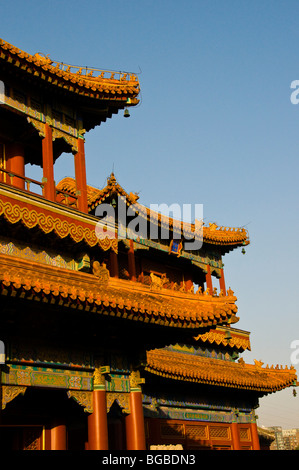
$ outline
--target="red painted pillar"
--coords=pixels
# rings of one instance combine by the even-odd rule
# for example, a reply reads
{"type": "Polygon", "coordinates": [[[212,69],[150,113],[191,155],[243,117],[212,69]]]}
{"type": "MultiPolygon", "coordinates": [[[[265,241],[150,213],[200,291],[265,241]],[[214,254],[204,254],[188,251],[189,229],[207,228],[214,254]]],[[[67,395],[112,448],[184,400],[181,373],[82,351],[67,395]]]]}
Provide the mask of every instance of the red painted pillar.
{"type": "Polygon", "coordinates": [[[255,423],[251,423],[250,427],[251,427],[252,442],[253,450],[260,450],[260,445],[257,428],[257,424],[255,423]]]}
{"type": "Polygon", "coordinates": [[[233,450],[239,450],[241,449],[240,442],[240,438],[238,424],[237,422],[234,422],[232,423],[231,424],[232,439],[233,445],[233,450]]]}
{"type": "MultiPolygon", "coordinates": [[[[17,143],[13,143],[7,146],[7,154],[8,160],[7,164],[9,171],[14,174],[19,175],[23,178],[19,178],[15,175],[12,179],[12,184],[13,186],[21,189],[25,189],[25,183],[24,179],[25,175],[24,150],[23,146],[17,143]]],[[[8,176],[8,182],[10,182],[10,178],[8,176]]]]}
{"type": "Polygon", "coordinates": [[[186,292],[189,292],[193,285],[193,279],[191,273],[187,272],[184,275],[184,280],[185,288],[186,292]]]}
{"type": "Polygon", "coordinates": [[[206,282],[207,288],[209,289],[209,293],[212,294],[213,291],[212,278],[211,274],[210,265],[207,265],[206,282]]]}
{"type": "Polygon", "coordinates": [[[67,437],[66,428],[65,424],[57,423],[56,423],[52,426],[51,431],[51,450],[67,450],[67,437]]]}
{"type": "Polygon", "coordinates": [[[127,450],[146,450],[145,429],[143,412],[142,401],[142,395],[141,391],[131,391],[130,396],[130,403],[131,413],[126,416],[126,432],[127,450]]]}
{"type": "Polygon", "coordinates": [[[74,155],[75,172],[75,176],[77,189],[78,203],[78,209],[84,213],[88,213],[87,189],[86,172],[85,156],[84,143],[84,139],[80,138],[78,140],[78,152],[74,155]]]}
{"type": "Polygon", "coordinates": [[[224,274],[224,270],[222,268],[221,270],[221,276],[219,280],[220,292],[221,290],[223,291],[223,295],[226,295],[226,290],[224,274]]]}
{"type": "Polygon", "coordinates": [[[93,413],[88,416],[88,450],[108,450],[108,432],[107,415],[106,394],[106,390],[93,390],[93,413]]]}
{"type": "Polygon", "coordinates": [[[119,278],[118,277],[118,261],[117,254],[111,248],[110,253],[110,258],[111,274],[110,272],[111,277],[119,278]]]}
{"type": "Polygon", "coordinates": [[[54,169],[53,152],[52,131],[51,127],[46,122],[45,127],[45,136],[42,141],[42,149],[43,171],[44,195],[45,198],[52,201],[56,201],[56,194],[54,178],[54,169]]]}

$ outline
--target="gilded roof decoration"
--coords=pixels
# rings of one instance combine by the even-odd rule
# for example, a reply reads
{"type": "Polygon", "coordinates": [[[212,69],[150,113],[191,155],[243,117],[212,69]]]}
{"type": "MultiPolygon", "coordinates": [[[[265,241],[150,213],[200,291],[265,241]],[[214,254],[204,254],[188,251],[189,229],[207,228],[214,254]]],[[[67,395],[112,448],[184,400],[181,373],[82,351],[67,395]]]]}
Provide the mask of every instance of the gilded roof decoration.
{"type": "MultiPolygon", "coordinates": [[[[113,173],[107,179],[107,185],[102,189],[98,189],[93,187],[89,185],[87,187],[87,194],[89,210],[93,210],[100,204],[106,201],[107,198],[114,195],[118,195],[125,198],[128,204],[135,204],[139,198],[137,194],[127,193],[120,185],[117,181],[113,173]]],[[[57,184],[57,189],[68,193],[71,195],[75,195],[76,191],[76,181],[70,177],[66,177],[57,184]]]]}
{"type": "MultiPolygon", "coordinates": [[[[110,197],[116,195],[125,198],[128,205],[134,204],[138,204],[138,215],[140,216],[149,217],[149,213],[152,221],[154,220],[155,214],[148,208],[138,203],[137,202],[139,198],[138,195],[131,192],[127,193],[118,183],[113,172],[107,180],[107,185],[102,189],[97,189],[90,186],[87,187],[87,194],[89,210],[92,211],[100,204],[110,197]]],[[[220,245],[249,245],[249,238],[247,230],[243,228],[235,228],[219,226],[214,223],[212,223],[207,226],[203,225],[203,242],[220,245]]],[[[76,183],[73,178],[67,177],[60,181],[57,186],[57,189],[68,193],[71,195],[75,195],[76,191],[76,183]]],[[[167,223],[170,227],[177,228],[181,228],[182,222],[167,217],[167,223]]],[[[194,225],[190,224],[184,223],[184,230],[186,234],[188,231],[188,225],[190,226],[190,233],[194,235],[194,225]]],[[[156,218],[158,224],[163,224],[163,215],[156,213],[156,218]]]]}
{"type": "Polygon", "coordinates": [[[192,294],[164,290],[155,292],[143,284],[108,277],[108,272],[104,266],[95,266],[94,274],[67,270],[12,257],[8,255],[0,255],[1,259],[0,268],[0,282],[2,286],[2,294],[11,295],[16,291],[24,298],[32,299],[36,296],[42,296],[44,302],[48,301],[52,303],[56,301],[61,305],[70,306],[101,314],[121,317],[130,320],[136,320],[168,327],[173,327],[197,329],[235,322],[239,319],[236,316],[237,308],[235,304],[235,297],[225,297],[199,296],[192,294]]]}
{"type": "Polygon", "coordinates": [[[109,100],[113,97],[118,100],[124,100],[127,106],[138,104],[138,96],[140,89],[139,82],[136,74],[120,72],[100,70],[95,68],[74,66],[51,60],[48,56],[44,56],[40,54],[31,55],[10,44],[2,39],[0,39],[0,58],[33,76],[38,77],[43,80],[56,86],[62,87],[68,91],[78,93],[97,99],[104,99],[109,96],[109,100]]]}
{"type": "Polygon", "coordinates": [[[293,385],[297,380],[296,371],[294,367],[270,366],[262,367],[263,363],[257,360],[255,364],[247,364],[241,359],[237,362],[219,359],[214,359],[170,351],[162,349],[157,349],[147,352],[147,365],[145,370],[151,373],[167,378],[216,386],[222,386],[241,389],[252,390],[263,393],[270,393],[281,390],[293,385]]]}
{"type": "Polygon", "coordinates": [[[199,335],[195,339],[195,340],[206,343],[226,346],[230,348],[235,348],[239,350],[251,350],[250,342],[249,338],[249,334],[240,331],[232,328],[229,329],[230,335],[228,339],[227,334],[227,330],[219,328],[214,329],[199,335]]]}

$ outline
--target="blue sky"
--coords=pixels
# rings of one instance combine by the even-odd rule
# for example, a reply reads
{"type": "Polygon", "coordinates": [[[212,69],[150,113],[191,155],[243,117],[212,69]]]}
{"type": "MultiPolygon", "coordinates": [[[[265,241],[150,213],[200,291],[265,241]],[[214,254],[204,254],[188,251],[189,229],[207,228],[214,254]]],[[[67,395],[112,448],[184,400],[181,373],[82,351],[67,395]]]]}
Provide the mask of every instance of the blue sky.
{"type": "MultiPolygon", "coordinates": [[[[291,81],[299,79],[298,30],[299,3],[295,1],[261,0],[171,0],[88,0],[84,2],[65,0],[12,0],[1,2],[1,38],[32,54],[39,52],[50,55],[51,59],[71,64],[138,73],[141,86],[141,103],[131,111],[131,117],[125,120],[121,113],[86,135],[87,176],[89,184],[102,188],[112,170],[123,187],[129,191],[139,192],[140,202],[146,205],[153,203],[203,204],[205,223],[215,222],[219,225],[248,228],[251,242],[244,256],[239,249],[224,258],[226,283],[237,294],[240,320],[237,327],[251,332],[252,351],[243,355],[245,361],[262,360],[266,364],[291,365],[291,342],[299,339],[299,313],[297,292],[298,234],[299,106],[291,103],[291,81]]],[[[291,388],[262,399],[258,411],[260,426],[280,425],[285,428],[299,427],[299,397],[293,398],[291,388]]],[[[55,181],[74,174],[72,157],[65,154],[55,166],[55,181]]]]}

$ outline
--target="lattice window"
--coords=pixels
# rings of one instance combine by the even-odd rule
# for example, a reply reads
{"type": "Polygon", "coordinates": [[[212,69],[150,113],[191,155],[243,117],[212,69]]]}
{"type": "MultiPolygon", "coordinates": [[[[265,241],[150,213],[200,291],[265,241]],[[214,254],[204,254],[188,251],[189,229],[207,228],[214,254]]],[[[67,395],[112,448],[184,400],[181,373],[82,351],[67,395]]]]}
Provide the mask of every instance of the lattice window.
{"type": "Polygon", "coordinates": [[[208,430],[207,426],[201,425],[195,426],[197,425],[187,425],[186,428],[186,437],[191,440],[206,439],[208,439],[208,430]]]}
{"type": "Polygon", "coordinates": [[[179,424],[162,424],[160,427],[160,431],[161,437],[176,439],[176,438],[180,438],[184,437],[184,426],[179,424]]]}
{"type": "Polygon", "coordinates": [[[209,430],[210,432],[210,437],[211,439],[215,439],[224,440],[222,439],[228,440],[231,438],[230,434],[230,430],[228,426],[210,426],[209,430]]]}
{"type": "Polygon", "coordinates": [[[248,428],[240,428],[240,440],[245,441],[249,441],[251,440],[250,429],[248,428]]]}

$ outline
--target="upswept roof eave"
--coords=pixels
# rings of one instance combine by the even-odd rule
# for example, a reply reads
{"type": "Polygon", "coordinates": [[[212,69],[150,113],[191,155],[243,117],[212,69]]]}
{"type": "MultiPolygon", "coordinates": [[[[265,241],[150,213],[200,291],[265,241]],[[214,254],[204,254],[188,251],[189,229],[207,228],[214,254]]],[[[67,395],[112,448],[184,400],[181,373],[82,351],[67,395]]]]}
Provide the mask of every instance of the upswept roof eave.
{"type": "Polygon", "coordinates": [[[140,91],[140,86],[136,74],[102,71],[100,75],[96,77],[91,76],[95,70],[99,70],[83,67],[71,66],[67,66],[63,63],[55,62],[50,59],[39,54],[31,55],[5,41],[0,38],[0,59],[4,60],[14,66],[20,68],[21,65],[23,70],[32,76],[38,76],[43,78],[48,77],[50,83],[56,83],[58,79],[60,86],[63,82],[63,89],[73,92],[75,87],[84,91],[84,94],[93,98],[102,98],[106,95],[113,96],[118,99],[123,100],[126,106],[131,106],[136,105],[139,101],[137,97],[140,91]],[[110,74],[110,78],[103,78],[106,73],[110,74]],[[70,72],[73,67],[77,72],[70,72]],[[114,78],[117,73],[119,78],[114,78]]]}
{"type": "Polygon", "coordinates": [[[198,296],[180,293],[155,292],[146,286],[128,281],[110,278],[106,267],[93,268],[94,274],[54,267],[8,255],[1,254],[0,273],[0,284],[5,295],[17,295],[29,300],[36,296],[42,297],[44,302],[57,302],[61,305],[70,306],[110,316],[168,327],[180,328],[194,330],[194,335],[203,328],[208,328],[223,324],[236,322],[236,315],[235,297],[216,299],[211,296],[203,296],[202,301],[198,296]]]}
{"type": "Polygon", "coordinates": [[[293,366],[284,368],[276,366],[270,366],[263,367],[261,362],[255,360],[255,364],[246,364],[242,359],[237,362],[209,358],[159,349],[147,351],[147,363],[145,371],[165,378],[187,382],[191,382],[209,385],[242,389],[254,391],[262,393],[272,393],[293,386],[298,386],[296,371],[293,366]]]}
{"type": "MultiPolygon", "coordinates": [[[[111,197],[116,196],[120,196],[126,200],[127,205],[138,204],[139,214],[147,217],[151,217],[151,221],[157,220],[159,224],[163,223],[163,216],[159,213],[155,213],[150,209],[142,205],[138,202],[139,196],[136,194],[126,192],[122,186],[117,181],[113,172],[107,180],[107,185],[102,189],[97,189],[91,186],[87,186],[87,194],[89,209],[91,211],[111,197]]],[[[220,227],[214,223],[211,223],[207,226],[203,225],[203,241],[206,243],[229,247],[250,245],[248,231],[244,228],[220,227]]],[[[72,178],[67,177],[58,182],[57,189],[67,192],[71,195],[75,195],[76,191],[76,181],[72,178]]],[[[182,222],[166,217],[170,227],[173,227],[174,230],[182,224],[182,222]]],[[[184,221],[184,233],[188,233],[188,225],[190,225],[190,233],[194,235],[194,224],[186,224],[184,221]]]]}

